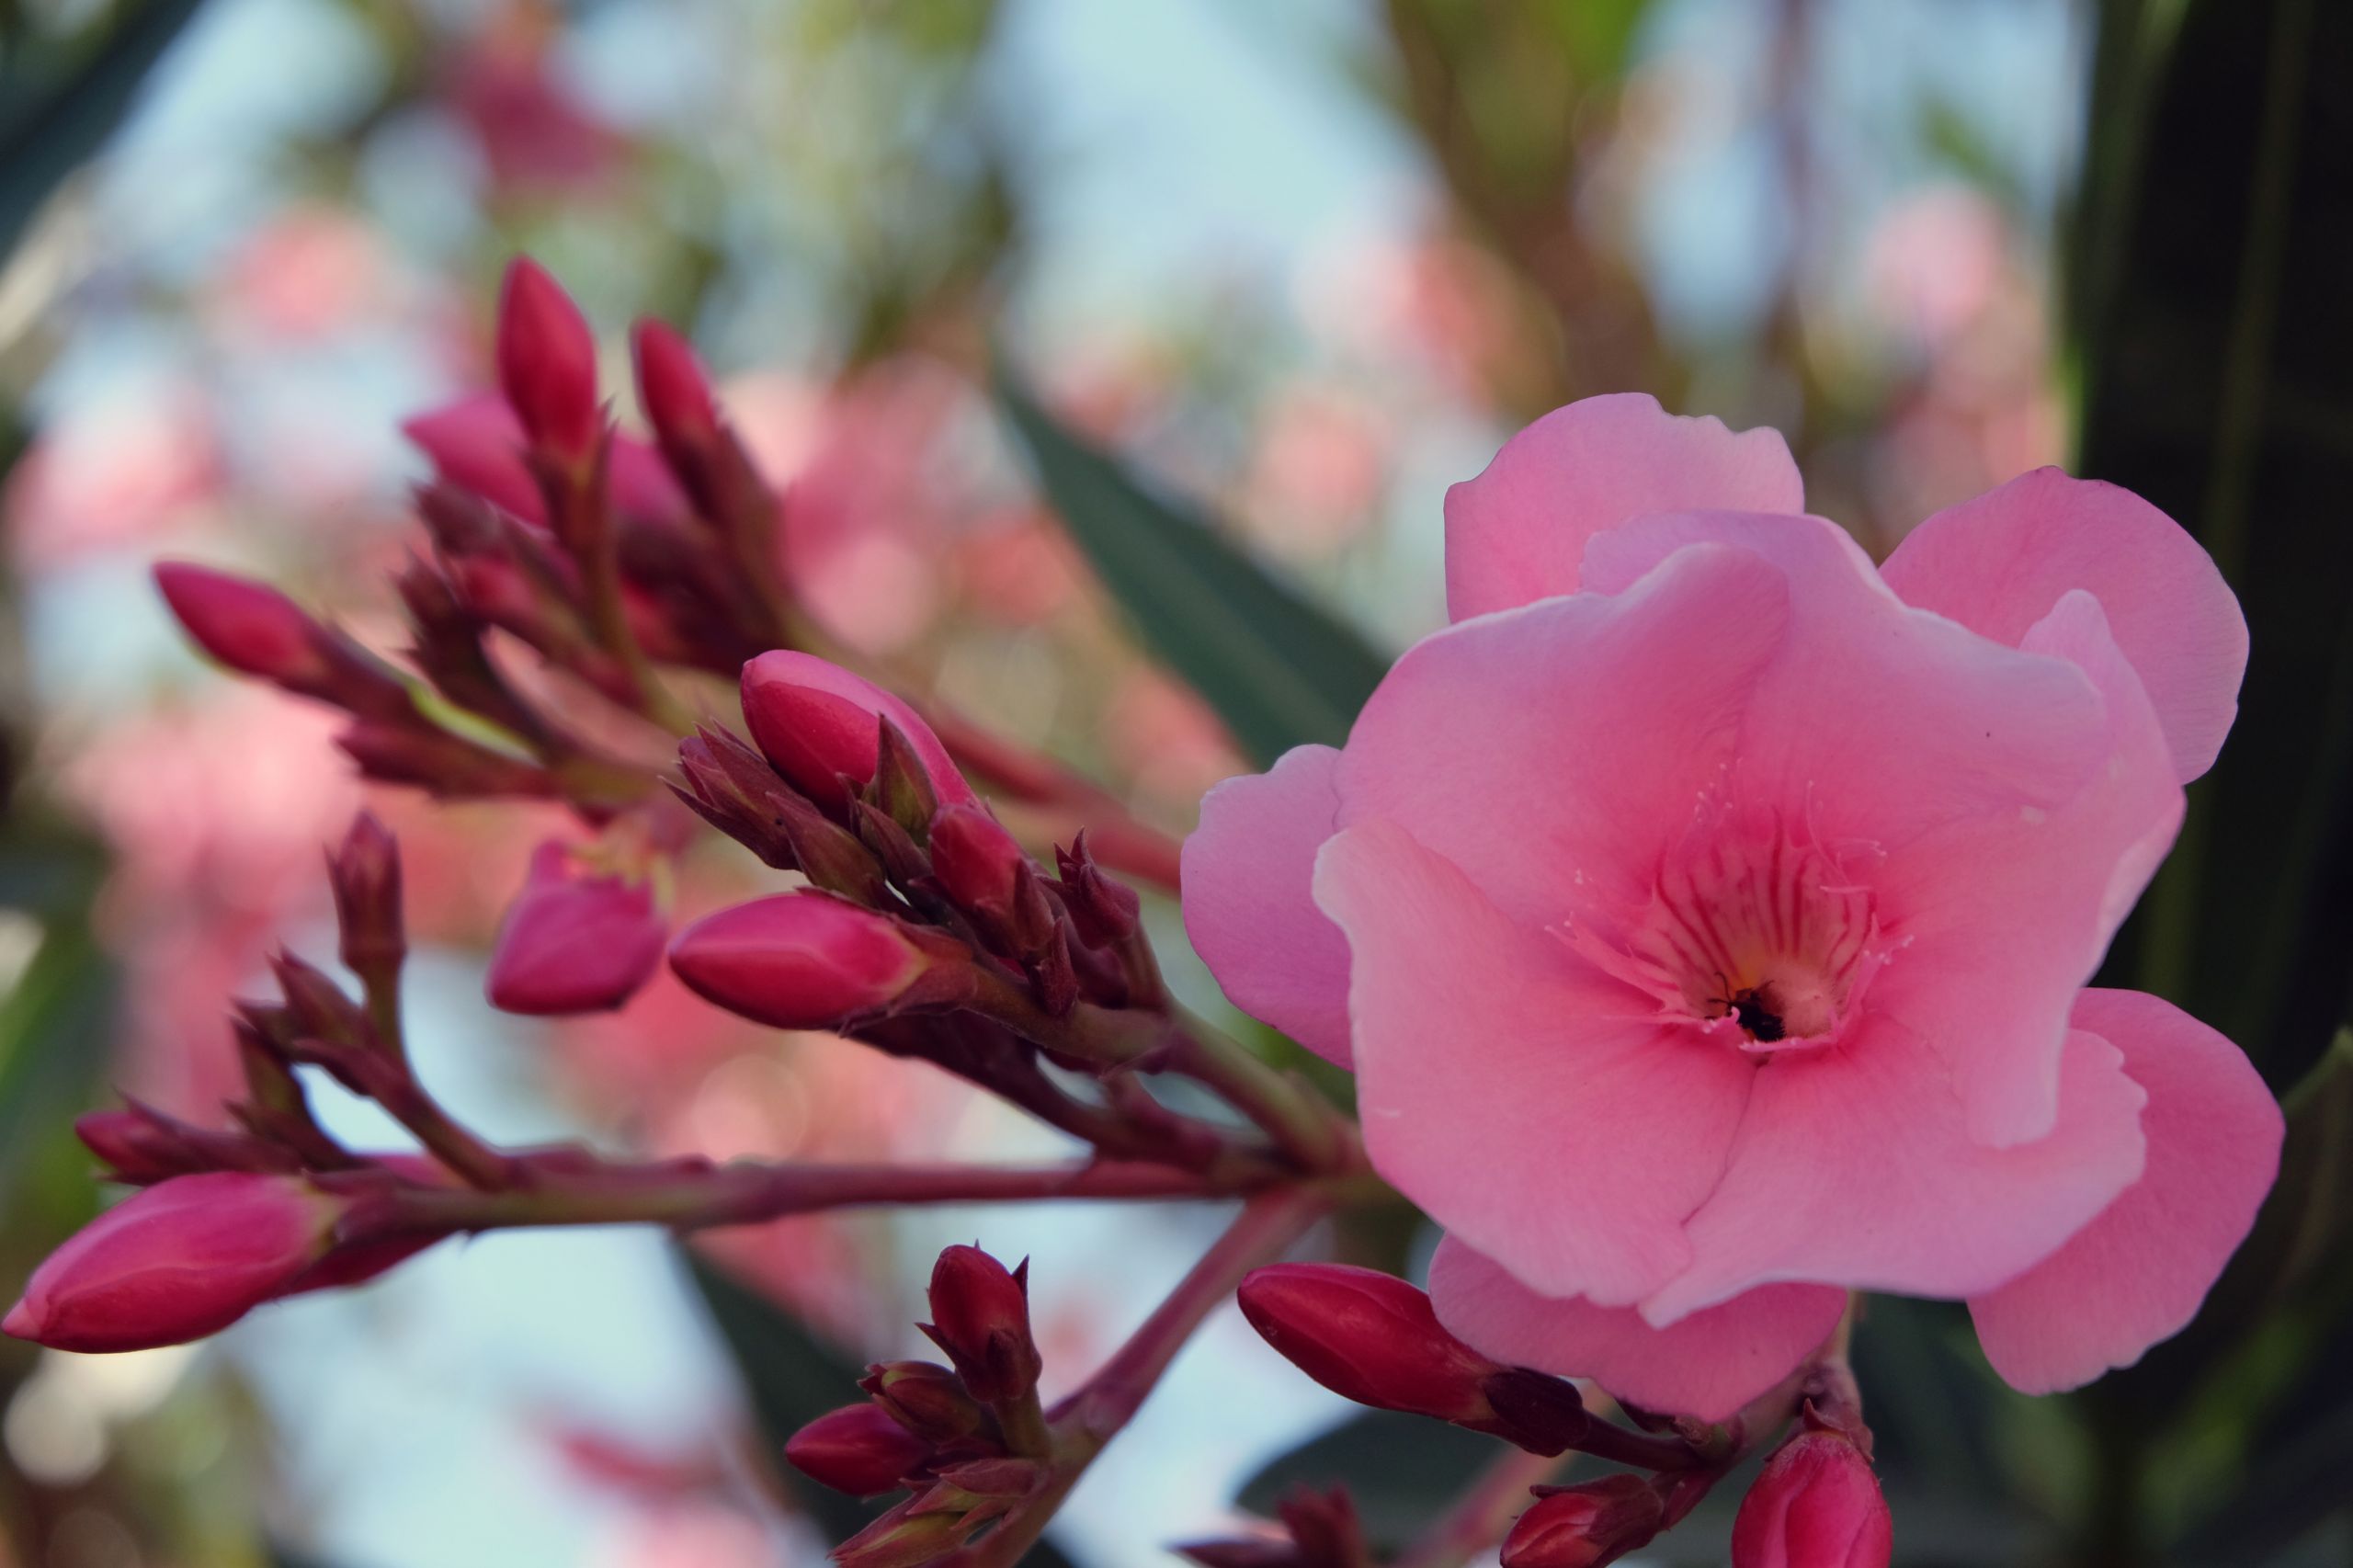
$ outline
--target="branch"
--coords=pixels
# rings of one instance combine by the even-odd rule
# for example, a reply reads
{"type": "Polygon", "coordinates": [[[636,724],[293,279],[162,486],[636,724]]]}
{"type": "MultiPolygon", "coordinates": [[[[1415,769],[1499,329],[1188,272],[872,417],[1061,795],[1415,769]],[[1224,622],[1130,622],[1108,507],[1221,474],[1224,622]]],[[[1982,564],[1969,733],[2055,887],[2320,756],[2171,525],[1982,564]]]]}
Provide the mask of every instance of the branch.
{"type": "Polygon", "coordinates": [[[515,1158],[529,1175],[529,1185],[490,1191],[402,1184],[367,1207],[362,1223],[369,1234],[472,1232],[517,1228],[651,1223],[683,1231],[761,1222],[794,1214],[884,1205],[1067,1200],[1141,1200],[1230,1197],[1290,1178],[1271,1166],[1222,1177],[1159,1165],[1115,1161],[1039,1167],[737,1163],[721,1167],[699,1161],[623,1164],[558,1152],[515,1158]]]}

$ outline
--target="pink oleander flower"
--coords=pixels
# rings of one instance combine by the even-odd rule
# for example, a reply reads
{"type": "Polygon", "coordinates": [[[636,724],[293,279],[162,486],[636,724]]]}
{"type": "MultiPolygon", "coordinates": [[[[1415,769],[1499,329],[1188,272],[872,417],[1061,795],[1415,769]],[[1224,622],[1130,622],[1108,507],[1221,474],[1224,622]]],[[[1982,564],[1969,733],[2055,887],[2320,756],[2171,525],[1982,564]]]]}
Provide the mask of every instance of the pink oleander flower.
{"type": "Polygon", "coordinates": [[[550,839],[534,851],[524,886],[503,921],[489,963],[485,989],[490,1004],[506,1012],[535,1016],[567,1016],[620,1007],[642,988],[661,963],[668,930],[649,880],[588,863],[569,844],[550,839]]]}
{"type": "Polygon", "coordinates": [[[1447,499],[1449,627],[1405,653],[1339,748],[1306,746],[1211,793],[1183,859],[1187,927],[1235,1003],[1354,1071],[1372,1163],[1447,1229],[1429,1281],[1440,1320],[1484,1355],[1600,1383],[1637,1403],[1718,1419],[1777,1382],[1833,1329],[1849,1288],[1967,1300],[1995,1367],[2029,1392],[2082,1384],[2184,1326],[2248,1226],[2276,1172],[2281,1118],[2246,1059],[2223,1037],[2151,995],[2083,988],[2180,824],[2183,783],[2210,766],[2234,717],[2246,636],[2236,602],[2207,554],[2167,517],[2123,490],[2040,470],[1927,520],[1880,570],[1836,526],[1802,514],[1801,479],[1779,436],[1665,415],[1647,396],[1579,402],[1532,425],[1447,499]]]}

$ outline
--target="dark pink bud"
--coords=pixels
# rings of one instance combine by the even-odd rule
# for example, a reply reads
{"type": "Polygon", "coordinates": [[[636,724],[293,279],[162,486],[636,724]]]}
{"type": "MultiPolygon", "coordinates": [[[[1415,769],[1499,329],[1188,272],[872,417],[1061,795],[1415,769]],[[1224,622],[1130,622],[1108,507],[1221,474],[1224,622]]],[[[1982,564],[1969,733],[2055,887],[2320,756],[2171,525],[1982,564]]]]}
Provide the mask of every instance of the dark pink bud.
{"type": "Polygon", "coordinates": [[[1023,849],[983,806],[975,801],[951,803],[939,811],[930,824],[929,846],[933,873],[950,900],[967,911],[984,913],[1001,920],[1011,915],[1019,875],[1029,858],[1023,849]]]}
{"type": "Polygon", "coordinates": [[[501,292],[496,334],[496,358],[500,386],[526,432],[540,446],[568,460],[582,460],[591,453],[603,429],[604,418],[597,398],[596,345],[592,331],[579,309],[550,274],[529,257],[517,257],[509,267],[501,292]]]}
{"type": "Polygon", "coordinates": [[[741,685],[742,707],[754,740],[778,771],[810,798],[836,813],[847,809],[848,799],[840,779],[863,787],[875,778],[881,742],[880,720],[887,716],[905,735],[928,775],[936,796],[943,802],[972,801],[973,793],[931,728],[901,699],[825,660],[794,651],[778,650],[758,655],[745,665],[741,685]]]}
{"type": "Polygon", "coordinates": [[[1887,1568],[1892,1553],[1892,1518],[1868,1460],[1851,1440],[1836,1431],[1808,1431],[1790,1440],[1771,1457],[1740,1505],[1731,1545],[1734,1568],[1887,1568]]]}
{"type": "Polygon", "coordinates": [[[449,485],[474,494],[523,521],[543,528],[546,518],[545,501],[521,454],[528,439],[523,425],[505,398],[494,392],[477,392],[411,418],[400,428],[431,461],[439,478],[449,485]]]}
{"type": "Polygon", "coordinates": [[[187,1342],[219,1332],[279,1293],[325,1255],[345,1203],[292,1176],[229,1172],[181,1176],[143,1189],[93,1221],[42,1262],[0,1330],[54,1348],[87,1352],[124,1351],[187,1342]]]}
{"type": "Polygon", "coordinates": [[[188,563],[165,562],[153,568],[154,578],[174,615],[205,652],[232,669],[304,692],[321,694],[332,686],[336,671],[325,630],[288,597],[265,584],[188,563]]]}
{"type": "Polygon", "coordinates": [[[973,1397],[994,1404],[1024,1397],[1033,1391],[1041,1369],[1041,1358],[1030,1332],[1026,1288],[1027,1262],[1012,1271],[977,1246],[957,1245],[944,1249],[936,1264],[928,1292],[933,1322],[920,1326],[948,1354],[973,1397]]]}
{"type": "Polygon", "coordinates": [[[503,922],[489,964],[485,991],[493,1006],[506,1012],[537,1016],[564,1016],[618,1008],[634,995],[659,964],[667,930],[648,881],[597,869],[575,857],[573,847],[552,839],[535,849],[525,884],[503,922]]]}
{"type": "Polygon", "coordinates": [[[90,1112],[75,1120],[74,1130],[81,1142],[104,1164],[114,1179],[142,1186],[193,1173],[222,1170],[282,1171],[293,1169],[296,1162],[284,1151],[248,1133],[198,1128],[132,1100],[124,1108],[90,1112]]]}
{"type": "Polygon", "coordinates": [[[907,1429],[936,1444],[956,1443],[978,1436],[988,1425],[988,1416],[952,1370],[933,1363],[909,1360],[870,1365],[859,1385],[884,1412],[907,1429]]]}
{"type": "Polygon", "coordinates": [[[1081,936],[1093,944],[1114,945],[1132,939],[1140,926],[1142,902],[1133,890],[1106,875],[1092,857],[1082,831],[1069,848],[1057,847],[1057,861],[1064,903],[1081,936]]]}
{"type": "Polygon", "coordinates": [[[679,979],[709,1001],[756,1021],[785,1028],[827,1028],[885,1011],[907,994],[936,963],[894,920],[822,893],[804,892],[769,897],[719,911],[688,926],[672,944],[669,961],[679,979]]]}
{"type": "Polygon", "coordinates": [[[1501,1548],[1502,1568],[1601,1568],[1654,1540],[1664,1521],[1663,1497],[1645,1479],[1633,1474],[1619,1474],[1574,1486],[1540,1489],[1540,1499],[1513,1525],[1501,1548]]]}
{"type": "Polygon", "coordinates": [[[1427,1294],[1403,1280],[1371,1269],[1339,1265],[1280,1264],[1256,1269],[1245,1279],[1236,1294],[1245,1318],[1273,1347],[1324,1387],[1358,1403],[1469,1424],[1491,1423],[1495,1415],[1481,1388],[1483,1380],[1500,1369],[1448,1333],[1438,1322],[1427,1294]]]}
{"type": "Polygon", "coordinates": [[[897,1489],[907,1478],[916,1475],[931,1459],[932,1447],[871,1403],[858,1403],[834,1411],[804,1426],[787,1441],[783,1452],[788,1461],[820,1484],[858,1496],[870,1496],[897,1489]]]}
{"type": "Polygon", "coordinates": [[[665,324],[651,319],[639,322],[632,332],[641,402],[646,416],[665,449],[691,452],[705,449],[719,437],[719,417],[709,381],[695,353],[683,337],[665,324]]]}
{"type": "Polygon", "coordinates": [[[336,743],[355,762],[363,775],[381,781],[419,786],[441,797],[472,798],[499,796],[544,797],[558,792],[552,778],[534,765],[510,757],[418,720],[388,722],[363,718],[336,734],[336,743]]]}
{"type": "Polygon", "coordinates": [[[329,856],[329,878],[337,914],[341,956],[347,967],[367,979],[375,969],[398,968],[406,953],[401,869],[397,843],[388,829],[371,813],[363,812],[355,819],[341,846],[329,856]]]}

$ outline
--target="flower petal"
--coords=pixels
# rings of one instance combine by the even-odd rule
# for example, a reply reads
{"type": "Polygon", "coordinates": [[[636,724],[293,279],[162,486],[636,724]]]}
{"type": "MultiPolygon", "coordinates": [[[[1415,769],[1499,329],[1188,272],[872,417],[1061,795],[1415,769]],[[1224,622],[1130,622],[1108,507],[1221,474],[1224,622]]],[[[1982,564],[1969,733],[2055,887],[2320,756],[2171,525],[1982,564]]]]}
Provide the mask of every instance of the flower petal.
{"type": "Polygon", "coordinates": [[[2118,643],[2148,690],[2167,740],[2178,779],[2186,783],[2210,768],[2234,718],[2249,642],[2240,606],[2209,553],[2168,516],[2128,490],[2043,468],[1927,518],[1904,540],[1882,567],[1887,582],[1907,603],[1945,615],[1996,641],[2016,644],[2069,588],[2086,589],[2099,599],[2118,643]]]}
{"type": "Polygon", "coordinates": [[[1350,993],[1360,1118],[1374,1166],[1446,1227],[1547,1294],[1583,1294],[1605,1304],[1626,1304],[1657,1287],[1690,1259],[1680,1222],[1713,1186],[1748,1094],[1752,1070],[1741,1054],[1640,1015],[1656,1005],[1586,968],[1563,942],[1511,921],[1458,868],[1391,823],[1349,826],[1324,846],[1315,869],[1315,898],[1351,944],[1350,993]]]}
{"type": "Polygon", "coordinates": [[[1430,1267],[1429,1291],[1439,1318],[1448,1329],[1489,1358],[1563,1376],[1590,1378],[1617,1397],[1648,1409],[1714,1421],[1725,1419],[1779,1382],[1835,1330],[1848,1295],[1836,1287],[1792,1284],[1768,1285],[1682,1319],[1666,1328],[1653,1328],[1631,1308],[1603,1308],[1581,1298],[1552,1299],[1532,1291],[1501,1266],[1450,1234],[1440,1241],[1430,1267]]]}
{"type": "Polygon", "coordinates": [[[2131,991],[2086,990],[2074,1011],[2076,1026],[2107,1040],[2121,1051],[2125,1070],[2149,1096],[2142,1124],[2149,1144],[2145,1175],[2051,1256],[2002,1287],[1970,1301],[1971,1311],[1988,1358],[2006,1381],[2029,1394],[2068,1390],[2138,1359],[2148,1347],[2186,1327],[2251,1224],[2277,1174],[2284,1125],[2279,1108],[2246,1057],[2225,1037],[2157,997],[2131,991]]]}
{"type": "Polygon", "coordinates": [[[1596,540],[1586,551],[1586,582],[1599,594],[1641,583],[1676,551],[1700,543],[1754,551],[1787,574],[1792,607],[1787,635],[1750,700],[1739,734],[1733,791],[1745,802],[1774,802],[1873,887],[1881,935],[1897,947],[1870,996],[1946,1058],[1978,1141],[2004,1144],[2042,1138],[2053,1125],[2068,1009],[2177,828],[2181,799],[2154,714],[2088,595],[2072,595],[2014,649],[1902,602],[1880,581],[1859,546],[1825,519],[1747,514],[1648,517],[1596,540]]]}
{"type": "Polygon", "coordinates": [[[1309,744],[1288,751],[1267,773],[1232,778],[1212,789],[1203,801],[1199,826],[1182,847],[1183,916],[1191,943],[1236,1006],[1341,1066],[1350,1062],[1347,1003],[1348,949],[1346,938],[1313,903],[1312,882],[1316,852],[1334,831],[1337,802],[1333,776],[1340,755],[1329,746],[1309,744]]]}
{"type": "Polygon", "coordinates": [[[1759,1071],[1729,1165],[1717,1189],[1687,1223],[1695,1265],[1641,1305],[1645,1319],[1662,1325],[1770,1282],[1804,1281],[1934,1296],[1967,1296],[2005,1281],[2056,1247],[2140,1176],[2144,1147],[2138,1117],[2146,1096],[2123,1072],[2118,1051],[2098,1037],[2077,1030],[2066,1040],[2058,1127],[2040,1142],[2000,1150],[1972,1142],[1945,1063],[1924,1043],[1890,1020],[1867,1017],[1859,1035],[1828,1051],[1775,1055],[1759,1071]]]}
{"type": "Polygon", "coordinates": [[[1743,711],[1759,673],[1779,644],[1788,613],[1787,580],[1771,563],[1741,551],[1714,546],[1685,552],[1622,596],[1552,598],[1442,631],[1407,652],[1364,708],[1337,768],[1341,824],[1386,817],[1459,867],[1507,914],[1530,928],[1555,923],[1597,902],[1615,909],[1648,899],[1659,847],[1678,840],[1732,759],[1743,711]]]}
{"type": "Polygon", "coordinates": [[[1456,621],[1577,590],[1580,556],[1589,537],[1645,513],[1705,508],[1802,511],[1802,481],[1780,435],[1768,427],[1733,433],[1715,418],[1670,415],[1649,395],[1625,393],[1591,397],[1552,412],[1513,437],[1479,476],[1450,487],[1446,499],[1447,580],[1450,616],[1456,621]]]}
{"type": "Polygon", "coordinates": [[[2063,657],[2089,676],[2106,707],[2100,734],[2107,764],[2064,805],[2031,806],[1953,823],[1892,851],[1878,879],[1888,926],[1909,944],[1879,977],[1872,999],[1936,1046],[1953,1068],[1975,1138],[1998,1144],[2040,1137],[2057,1110],[2057,1061],[2042,1052],[2168,847],[2180,824],[2184,802],[2161,733],[2141,684],[2109,635],[2099,605],[2088,593],[2070,591],[2024,639],[2024,649],[2063,657]],[[2039,1059],[2046,1068],[2039,1084],[2029,1071],[2039,1059]]]}

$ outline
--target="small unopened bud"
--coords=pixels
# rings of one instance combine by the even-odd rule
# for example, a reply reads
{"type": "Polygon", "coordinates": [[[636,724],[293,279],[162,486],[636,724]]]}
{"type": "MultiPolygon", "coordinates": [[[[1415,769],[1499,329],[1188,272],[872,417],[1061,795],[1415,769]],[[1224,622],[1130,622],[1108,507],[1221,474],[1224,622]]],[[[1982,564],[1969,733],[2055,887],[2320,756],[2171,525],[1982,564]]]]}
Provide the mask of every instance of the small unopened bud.
{"type": "Polygon", "coordinates": [[[638,322],[632,335],[641,404],[660,442],[675,464],[705,454],[719,438],[719,415],[708,379],[693,349],[680,335],[664,323],[650,319],[638,322]]]}
{"type": "Polygon", "coordinates": [[[589,457],[605,424],[597,391],[597,354],[594,335],[577,306],[546,270],[529,257],[517,257],[509,267],[501,292],[496,332],[496,358],[500,386],[526,432],[539,446],[574,462],[589,457]]]}
{"type": "Polygon", "coordinates": [[[1029,862],[1028,855],[985,808],[976,802],[957,802],[942,808],[930,822],[929,846],[933,874],[951,902],[966,911],[1001,923],[1011,919],[1020,871],[1029,862]]]}
{"type": "Polygon", "coordinates": [[[858,1496],[871,1496],[897,1489],[909,1478],[919,1473],[931,1458],[932,1447],[871,1403],[858,1403],[833,1411],[801,1427],[784,1444],[784,1458],[797,1469],[823,1485],[858,1496]]]}
{"type": "Polygon", "coordinates": [[[1489,1424],[1495,1415],[1481,1387],[1484,1379],[1501,1369],[1463,1344],[1439,1325],[1427,1294],[1403,1280],[1374,1270],[1344,1265],[1279,1264],[1257,1269],[1245,1278],[1236,1295],[1245,1316],[1268,1344],[1322,1385],[1358,1403],[1466,1424],[1489,1424]]]}
{"type": "Polygon", "coordinates": [[[77,1138],[104,1164],[113,1179],[144,1186],[185,1175],[221,1170],[290,1171],[298,1164],[288,1152],[250,1134],[197,1128],[133,1100],[121,1108],[86,1113],[74,1123],[77,1138]]]}
{"type": "Polygon", "coordinates": [[[395,722],[362,720],[339,732],[335,740],[366,777],[385,782],[417,786],[443,798],[543,797],[559,792],[551,776],[535,765],[506,756],[421,721],[395,722]]]}
{"type": "Polygon", "coordinates": [[[870,1365],[859,1384],[880,1408],[911,1432],[937,1446],[961,1443],[979,1436],[989,1425],[990,1417],[950,1369],[928,1362],[907,1360],[870,1365]]]}
{"type": "Polygon", "coordinates": [[[369,1046],[373,1039],[366,1014],[335,982],[313,965],[289,951],[281,951],[269,958],[269,966],[282,991],[296,1039],[331,1047],[354,1048],[369,1046]]]}
{"type": "Polygon", "coordinates": [[[284,1290],[326,1254],[344,1204],[292,1176],[231,1172],[182,1176],[143,1189],[95,1219],[40,1264],[0,1330],[58,1349],[86,1352],[134,1350],[186,1342],[215,1334],[284,1290]]]}
{"type": "Polygon", "coordinates": [[[448,485],[477,496],[523,521],[544,528],[546,518],[545,501],[521,454],[529,437],[507,400],[494,392],[477,392],[408,419],[400,428],[432,463],[438,477],[448,485]]]}
{"type": "Polygon", "coordinates": [[[153,568],[154,578],[174,615],[205,653],[230,668],[309,695],[327,695],[333,690],[337,665],[330,653],[329,632],[284,594],[262,583],[185,562],[164,562],[153,568]]]}
{"type": "Polygon", "coordinates": [[[1802,1432],[1774,1452],[1743,1500],[1733,1529],[1732,1554],[1734,1568],[1887,1568],[1892,1553],[1892,1518],[1868,1459],[1848,1437],[1833,1429],[1802,1432]]]}
{"type": "Polygon", "coordinates": [[[329,855],[328,869],[340,934],[340,954],[346,966],[364,978],[399,968],[406,954],[401,867],[396,840],[380,820],[365,811],[355,819],[340,846],[329,855]]]}
{"type": "Polygon", "coordinates": [[[716,1005],[759,1022],[784,1028],[831,1028],[927,999],[919,994],[938,962],[896,921],[823,893],[804,892],[767,898],[717,911],[682,931],[670,947],[671,968],[688,987],[716,1005]]]}
{"type": "Polygon", "coordinates": [[[667,926],[655,903],[652,883],[586,865],[564,843],[551,840],[535,849],[524,886],[505,917],[490,960],[485,986],[488,1001],[502,1011],[532,1016],[568,1016],[619,1008],[639,991],[661,961],[667,926]]]}
{"type": "Polygon", "coordinates": [[[944,1249],[936,1264],[928,1292],[933,1323],[919,1325],[949,1356],[972,1395],[986,1403],[999,1403],[1023,1398],[1034,1391],[1043,1362],[1030,1332],[1026,1283],[1028,1262],[1009,1272],[999,1261],[976,1246],[956,1245],[944,1249]]]}
{"type": "Polygon", "coordinates": [[[1664,1522],[1663,1498],[1643,1476],[1620,1474],[1569,1487],[1539,1488],[1539,1500],[1513,1525],[1501,1548],[1502,1568],[1601,1568],[1654,1540],[1664,1522]]]}
{"type": "Polygon", "coordinates": [[[1108,946],[1125,942],[1135,936],[1141,920],[1141,900],[1133,890],[1106,875],[1093,858],[1082,832],[1069,848],[1057,848],[1057,860],[1064,903],[1080,935],[1091,943],[1108,946]]]}
{"type": "Polygon", "coordinates": [[[875,778],[881,744],[881,719],[887,718],[905,735],[940,801],[970,801],[973,793],[932,729],[903,699],[826,661],[797,651],[779,650],[761,654],[745,665],[741,684],[742,706],[754,740],[779,772],[814,801],[837,814],[847,810],[849,795],[842,781],[862,789],[875,778]]]}

